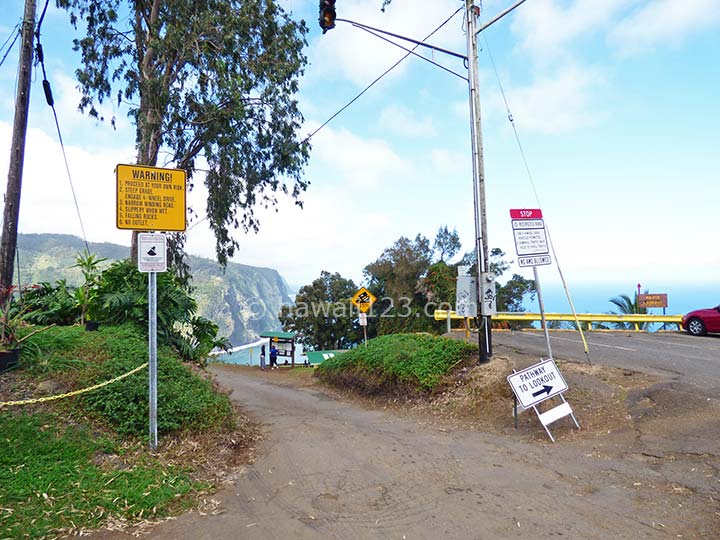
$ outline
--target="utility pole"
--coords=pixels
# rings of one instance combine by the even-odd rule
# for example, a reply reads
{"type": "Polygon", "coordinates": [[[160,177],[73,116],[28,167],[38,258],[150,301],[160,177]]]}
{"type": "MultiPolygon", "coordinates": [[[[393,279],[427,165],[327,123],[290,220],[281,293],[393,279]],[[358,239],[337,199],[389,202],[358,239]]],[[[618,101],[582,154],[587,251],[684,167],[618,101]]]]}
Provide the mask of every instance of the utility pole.
{"type": "Polygon", "coordinates": [[[492,355],[491,322],[491,316],[485,314],[485,304],[482,297],[483,284],[489,271],[484,166],[479,89],[477,36],[476,19],[480,13],[480,8],[474,5],[474,0],[466,0],[466,25],[467,43],[469,100],[471,123],[471,143],[473,162],[473,195],[475,215],[475,247],[477,266],[477,297],[476,301],[477,313],[479,349],[479,363],[487,363],[492,355]]]}
{"type": "Polygon", "coordinates": [[[17,245],[19,213],[26,135],[28,118],[35,23],[36,7],[36,0],[26,0],[22,25],[22,39],[19,63],[19,72],[11,148],[7,187],[5,195],[2,236],[0,240],[0,285],[7,288],[13,284],[15,254],[17,245]]]}

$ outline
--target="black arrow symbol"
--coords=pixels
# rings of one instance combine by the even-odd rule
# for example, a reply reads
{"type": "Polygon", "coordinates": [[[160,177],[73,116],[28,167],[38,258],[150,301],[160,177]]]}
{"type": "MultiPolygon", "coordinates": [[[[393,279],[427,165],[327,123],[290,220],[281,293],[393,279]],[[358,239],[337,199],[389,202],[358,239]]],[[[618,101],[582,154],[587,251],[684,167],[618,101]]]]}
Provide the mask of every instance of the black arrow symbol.
{"type": "Polygon", "coordinates": [[[551,391],[553,387],[548,385],[544,385],[542,389],[537,391],[532,394],[533,397],[537,397],[544,393],[546,393],[548,396],[551,391]]]}

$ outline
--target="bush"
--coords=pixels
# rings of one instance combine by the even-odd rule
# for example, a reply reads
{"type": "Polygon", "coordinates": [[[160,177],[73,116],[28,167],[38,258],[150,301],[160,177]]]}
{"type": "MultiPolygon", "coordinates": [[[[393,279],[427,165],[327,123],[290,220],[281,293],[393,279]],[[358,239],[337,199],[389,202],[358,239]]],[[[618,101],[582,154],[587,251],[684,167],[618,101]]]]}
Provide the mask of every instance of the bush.
{"type": "Polygon", "coordinates": [[[456,340],[424,334],[396,334],[379,337],[369,341],[367,347],[361,346],[324,361],[315,372],[321,380],[334,384],[355,386],[367,393],[378,393],[429,392],[436,391],[442,384],[443,378],[461,361],[477,351],[477,346],[456,340]]]}
{"type": "MultiPolygon", "coordinates": [[[[169,272],[157,273],[157,321],[158,343],[170,346],[185,359],[204,363],[208,353],[215,347],[224,347],[229,345],[226,339],[217,337],[218,326],[210,320],[195,316],[197,309],[197,303],[182,287],[178,280],[169,272]]],[[[129,260],[115,262],[102,273],[97,295],[101,304],[100,310],[106,323],[116,325],[130,322],[143,331],[148,327],[148,280],[146,274],[141,273],[129,260]]]]}
{"type": "MultiPolygon", "coordinates": [[[[105,326],[98,332],[87,332],[79,327],[56,327],[30,338],[33,352],[21,357],[22,365],[35,375],[54,374],[72,388],[83,388],[103,382],[128,372],[146,362],[148,358],[148,345],[146,335],[132,324],[115,327],[105,326]]],[[[229,426],[234,414],[228,397],[215,391],[210,383],[196,374],[166,347],[158,349],[158,432],[165,433],[185,429],[191,430],[229,426]]],[[[146,369],[135,374],[78,398],[72,405],[89,409],[111,425],[122,435],[145,436],[148,430],[148,374],[146,369]]]]}

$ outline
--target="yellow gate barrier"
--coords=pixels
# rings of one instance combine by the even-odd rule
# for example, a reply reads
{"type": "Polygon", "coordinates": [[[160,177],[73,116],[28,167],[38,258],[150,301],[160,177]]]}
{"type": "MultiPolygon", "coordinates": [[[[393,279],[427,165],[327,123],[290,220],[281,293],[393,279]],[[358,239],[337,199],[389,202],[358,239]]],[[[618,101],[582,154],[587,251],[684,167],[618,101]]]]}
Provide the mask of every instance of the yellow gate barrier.
{"type": "MultiPolygon", "coordinates": [[[[591,324],[600,322],[617,323],[628,323],[633,324],[636,331],[641,331],[640,324],[645,323],[668,323],[677,325],[679,330],[683,315],[659,315],[637,314],[577,314],[577,321],[588,323],[589,330],[593,329],[591,324]]],[[[500,312],[492,316],[492,321],[541,321],[540,313],[520,312],[500,312]]],[[[441,310],[434,310],[434,320],[461,319],[466,318],[458,315],[453,311],[441,310]]],[[[553,313],[545,313],[545,321],[568,321],[573,322],[575,317],[573,314],[553,313]]]]}
{"type": "Polygon", "coordinates": [[[99,384],[93,386],[59,395],[15,401],[0,402],[0,409],[7,406],[27,405],[30,404],[46,402],[74,396],[95,390],[123,379],[140,371],[148,366],[147,362],[124,374],[99,384]]]}

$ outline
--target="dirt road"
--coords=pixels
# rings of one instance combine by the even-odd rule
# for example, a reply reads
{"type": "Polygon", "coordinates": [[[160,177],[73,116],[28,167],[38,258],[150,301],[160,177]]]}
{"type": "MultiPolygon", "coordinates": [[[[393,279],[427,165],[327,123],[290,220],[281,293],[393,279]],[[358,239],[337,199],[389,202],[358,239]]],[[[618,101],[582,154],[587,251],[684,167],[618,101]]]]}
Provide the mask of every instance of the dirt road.
{"type": "MultiPolygon", "coordinates": [[[[720,539],[720,518],[717,437],[698,439],[692,426],[678,426],[675,441],[656,435],[653,417],[635,431],[570,437],[555,444],[512,430],[500,433],[445,427],[416,416],[365,407],[332,398],[317,387],[297,388],[269,380],[275,371],[260,379],[232,366],[216,366],[211,369],[249,414],[266,426],[255,463],[242,471],[229,487],[214,496],[218,507],[205,515],[192,512],[156,526],[149,535],[155,539],[359,540],[514,539],[633,540],[679,538],[720,539]]],[[[129,538],[125,533],[97,532],[93,538],[129,538]]],[[[559,432],[572,430],[569,418],[556,424],[559,432]]],[[[703,424],[702,432],[714,427],[703,424]]]]}

